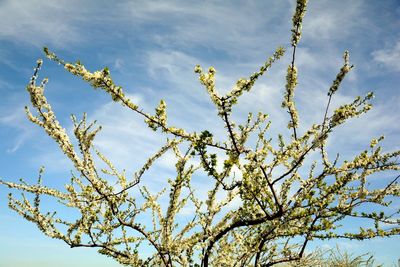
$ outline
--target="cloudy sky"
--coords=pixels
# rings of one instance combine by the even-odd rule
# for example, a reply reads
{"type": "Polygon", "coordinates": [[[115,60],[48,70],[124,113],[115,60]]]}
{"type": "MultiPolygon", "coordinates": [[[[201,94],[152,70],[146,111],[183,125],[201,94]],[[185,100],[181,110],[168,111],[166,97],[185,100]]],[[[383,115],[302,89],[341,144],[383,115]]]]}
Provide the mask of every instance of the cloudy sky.
{"type": "MultiPolygon", "coordinates": [[[[291,18],[295,0],[203,1],[172,1],[38,0],[0,0],[0,136],[0,179],[16,181],[20,178],[35,182],[39,166],[46,166],[44,183],[57,186],[68,181],[68,175],[72,167],[55,145],[39,128],[27,121],[23,107],[29,104],[29,98],[25,88],[38,58],[44,58],[41,47],[46,46],[68,62],[79,60],[91,71],[108,66],[116,83],[122,85],[134,101],[150,113],[162,97],[167,101],[170,123],[194,131],[212,129],[222,136],[223,128],[215,115],[216,111],[193,71],[194,65],[213,66],[217,69],[217,86],[223,91],[231,88],[238,78],[245,77],[257,70],[278,46],[290,47],[291,18]]],[[[329,152],[352,156],[365,147],[370,139],[384,133],[386,137],[384,144],[388,150],[399,149],[400,119],[400,31],[400,3],[396,0],[370,1],[364,0],[348,1],[310,0],[303,27],[303,34],[297,53],[297,64],[299,71],[299,85],[296,92],[302,128],[321,121],[326,103],[326,92],[341,66],[343,50],[350,50],[350,60],[355,67],[334,99],[333,106],[338,106],[370,91],[375,93],[374,108],[370,113],[340,128],[329,142],[329,152]]],[[[118,167],[133,173],[163,142],[160,136],[145,128],[142,119],[110,101],[109,97],[102,92],[93,90],[79,78],[73,77],[52,61],[45,60],[40,76],[49,78],[46,94],[65,129],[71,129],[70,114],[80,115],[86,111],[90,119],[96,119],[104,128],[97,138],[96,147],[105,153],[118,167]]],[[[119,266],[112,261],[91,250],[67,248],[61,241],[46,238],[31,224],[23,220],[7,208],[8,189],[0,186],[0,266],[61,266],[119,266]]],[[[283,132],[288,118],[280,106],[285,80],[285,70],[290,61],[289,52],[255,87],[252,93],[245,95],[234,113],[235,119],[243,119],[249,111],[263,110],[271,115],[272,133],[283,132]]],[[[338,245],[358,254],[372,251],[380,262],[389,264],[397,260],[400,247],[399,237],[365,242],[338,241],[338,245]]],[[[167,159],[158,164],[159,171],[147,179],[147,183],[156,187],[166,179],[161,174],[169,167],[167,159]]],[[[319,245],[334,246],[333,242],[319,245]]]]}

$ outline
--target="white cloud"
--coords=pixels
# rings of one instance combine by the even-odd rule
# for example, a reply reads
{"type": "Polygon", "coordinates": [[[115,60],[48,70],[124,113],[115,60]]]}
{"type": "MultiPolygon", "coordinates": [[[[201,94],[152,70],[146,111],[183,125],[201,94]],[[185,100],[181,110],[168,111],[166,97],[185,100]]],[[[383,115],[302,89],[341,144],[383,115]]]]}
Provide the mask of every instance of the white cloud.
{"type": "Polygon", "coordinates": [[[189,78],[191,80],[196,80],[196,76],[193,72],[194,66],[199,63],[199,59],[197,59],[182,52],[170,50],[166,51],[149,51],[146,58],[147,70],[151,78],[164,78],[169,82],[173,82],[174,84],[185,85],[189,78]]]}
{"type": "Polygon", "coordinates": [[[379,63],[383,64],[388,70],[395,71],[400,71],[400,40],[399,40],[391,47],[390,47],[375,51],[372,54],[374,60],[379,63]]]}
{"type": "Polygon", "coordinates": [[[346,38],[358,27],[364,27],[368,24],[368,20],[362,16],[364,11],[364,6],[362,1],[315,1],[316,2],[310,1],[307,10],[307,14],[304,20],[303,33],[305,37],[326,45],[332,45],[332,41],[336,42],[346,38]]]}
{"type": "Polygon", "coordinates": [[[0,29],[0,38],[34,45],[40,47],[47,43],[63,47],[82,38],[77,27],[72,24],[79,14],[79,5],[65,1],[42,1],[38,0],[26,1],[21,1],[5,0],[0,3],[0,16],[2,19],[2,26],[0,29]]]}
{"type": "Polygon", "coordinates": [[[121,58],[117,58],[116,60],[115,58],[114,64],[114,68],[117,70],[122,70],[124,67],[125,63],[123,59],[121,58]]]}
{"type": "MultiPolygon", "coordinates": [[[[122,5],[124,10],[129,10],[129,13],[124,12],[126,19],[132,21],[133,26],[137,27],[149,24],[157,24],[161,23],[166,30],[159,33],[155,32],[152,36],[153,40],[158,44],[162,46],[169,47],[178,45],[182,48],[190,48],[194,46],[203,46],[236,56],[241,57],[245,54],[247,57],[256,55],[264,52],[259,49],[259,44],[264,43],[268,36],[279,34],[281,33],[276,31],[276,26],[271,22],[275,19],[281,20],[283,16],[278,16],[278,10],[287,10],[281,8],[288,5],[282,1],[275,1],[261,2],[253,1],[247,2],[245,6],[240,2],[234,3],[230,2],[212,1],[200,2],[168,1],[168,3],[161,1],[146,1],[138,5],[133,2],[127,2],[122,5]],[[270,16],[266,16],[262,13],[254,12],[256,10],[264,9],[268,8],[270,16]]],[[[269,40],[274,43],[283,43],[277,38],[269,40]]],[[[290,15],[286,12],[288,19],[290,15]]],[[[278,25],[282,28],[282,23],[278,25]]]]}
{"type": "Polygon", "coordinates": [[[13,128],[13,129],[17,130],[17,134],[13,137],[12,142],[7,149],[7,153],[13,153],[17,151],[23,144],[33,136],[32,128],[27,119],[23,110],[22,106],[18,105],[18,106],[7,112],[2,111],[0,117],[0,125],[3,125],[3,127],[13,128]]]}
{"type": "Polygon", "coordinates": [[[108,156],[111,161],[115,163],[119,167],[131,170],[133,165],[137,167],[144,163],[144,160],[157,151],[157,150],[164,142],[158,134],[149,129],[143,121],[143,118],[128,109],[124,108],[113,102],[110,102],[94,112],[89,114],[90,118],[95,118],[103,128],[100,132],[95,140],[95,145],[103,153],[108,156]]]}

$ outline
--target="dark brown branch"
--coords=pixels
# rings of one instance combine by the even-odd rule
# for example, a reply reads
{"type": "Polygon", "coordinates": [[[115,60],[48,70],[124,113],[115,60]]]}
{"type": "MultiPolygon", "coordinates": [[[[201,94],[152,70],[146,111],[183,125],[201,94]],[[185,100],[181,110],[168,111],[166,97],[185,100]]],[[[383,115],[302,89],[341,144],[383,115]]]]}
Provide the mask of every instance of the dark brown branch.
{"type": "MultiPolygon", "coordinates": [[[[288,108],[289,112],[293,126],[293,135],[295,139],[296,141],[297,139],[297,133],[294,121],[294,115],[290,109],[289,110],[288,108]]],[[[297,45],[292,45],[293,47],[292,59],[291,64],[291,69],[293,73],[293,71],[295,62],[296,50],[297,45]]],[[[288,95],[287,100],[289,103],[291,96],[288,91],[288,95]]],[[[300,26],[297,26],[296,31],[298,31],[299,27],[300,26]]]]}
{"type": "Polygon", "coordinates": [[[281,180],[294,171],[302,162],[305,158],[308,153],[314,148],[314,145],[311,145],[299,158],[295,164],[286,172],[277,178],[272,182],[272,186],[273,185],[277,182],[281,180]]]}
{"type": "Polygon", "coordinates": [[[204,267],[208,267],[209,261],[209,256],[214,245],[217,242],[224,236],[229,232],[239,227],[246,226],[252,226],[256,225],[269,221],[273,220],[282,216],[284,214],[280,211],[278,211],[278,212],[271,216],[263,216],[265,217],[249,220],[239,220],[231,224],[222,230],[216,235],[212,238],[209,244],[206,249],[203,260],[202,261],[202,266],[204,267]]]}
{"type": "Polygon", "coordinates": [[[231,124],[230,124],[227,111],[226,112],[224,102],[222,102],[223,116],[223,118],[225,122],[228,129],[229,135],[235,150],[237,154],[238,157],[241,153],[238,147],[236,142],[236,138],[234,136],[231,124]]]}
{"type": "Polygon", "coordinates": [[[261,255],[261,254],[263,251],[262,249],[264,245],[268,240],[267,237],[277,228],[275,227],[274,227],[268,231],[263,233],[261,239],[262,239],[258,247],[258,250],[255,257],[255,262],[254,266],[257,267],[258,267],[259,262],[261,255]]]}
{"type": "Polygon", "coordinates": [[[273,182],[272,184],[269,180],[269,178],[264,168],[260,164],[260,167],[265,178],[270,189],[272,193],[276,204],[277,204],[280,211],[281,213],[282,211],[282,206],[278,198],[273,186],[273,182]]]}

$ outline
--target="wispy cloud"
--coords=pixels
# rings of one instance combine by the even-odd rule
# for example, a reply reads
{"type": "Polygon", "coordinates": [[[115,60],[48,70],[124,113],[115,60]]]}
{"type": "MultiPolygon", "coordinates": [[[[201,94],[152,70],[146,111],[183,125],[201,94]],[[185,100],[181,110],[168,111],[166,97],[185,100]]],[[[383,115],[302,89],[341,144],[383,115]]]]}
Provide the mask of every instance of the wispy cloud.
{"type": "Polygon", "coordinates": [[[31,126],[27,120],[25,115],[23,111],[23,106],[18,106],[5,114],[5,112],[0,112],[0,124],[2,127],[6,127],[17,131],[17,134],[13,138],[12,142],[9,145],[7,149],[7,153],[14,153],[23,145],[25,141],[32,137],[33,132],[31,126]]]}
{"type": "Polygon", "coordinates": [[[20,2],[20,1],[5,0],[0,3],[0,15],[2,18],[2,26],[0,30],[0,38],[20,43],[26,43],[38,46],[43,46],[43,42],[63,47],[82,38],[79,33],[77,25],[74,26],[72,22],[76,19],[80,12],[78,6],[66,1],[57,2],[51,1],[40,1],[36,0],[20,2]]]}
{"type": "Polygon", "coordinates": [[[399,40],[394,44],[389,47],[375,51],[372,54],[374,60],[379,63],[386,67],[389,71],[394,71],[399,72],[400,70],[400,40],[399,40]]]}
{"type": "Polygon", "coordinates": [[[365,6],[362,1],[353,1],[349,2],[337,1],[333,2],[329,1],[317,1],[315,2],[310,2],[308,7],[307,16],[304,20],[304,36],[320,43],[324,43],[326,45],[332,44],[345,39],[356,30],[361,27],[365,27],[369,23],[367,19],[362,16],[365,10],[365,6]]]}
{"type": "MultiPolygon", "coordinates": [[[[148,1],[138,5],[132,2],[128,2],[124,4],[124,9],[131,11],[126,14],[135,26],[140,25],[153,25],[163,22],[163,31],[157,32],[153,35],[153,40],[163,47],[179,46],[182,50],[195,47],[207,47],[216,51],[222,54],[226,53],[232,56],[243,57],[254,56],[254,53],[259,54],[265,52],[260,50],[260,44],[265,42],[269,35],[273,31],[275,35],[280,33],[276,30],[277,26],[282,27],[286,20],[275,11],[282,10],[282,7],[288,7],[287,3],[283,1],[266,3],[254,1],[247,2],[246,5],[238,1],[224,2],[217,1],[195,2],[169,1],[168,2],[158,1],[148,1]],[[270,16],[266,16],[254,10],[260,10],[268,8],[270,16]],[[164,24],[165,20],[170,22],[164,24]]],[[[271,40],[272,43],[283,42],[274,36],[271,40]]],[[[290,16],[289,11],[283,15],[290,16]]]]}

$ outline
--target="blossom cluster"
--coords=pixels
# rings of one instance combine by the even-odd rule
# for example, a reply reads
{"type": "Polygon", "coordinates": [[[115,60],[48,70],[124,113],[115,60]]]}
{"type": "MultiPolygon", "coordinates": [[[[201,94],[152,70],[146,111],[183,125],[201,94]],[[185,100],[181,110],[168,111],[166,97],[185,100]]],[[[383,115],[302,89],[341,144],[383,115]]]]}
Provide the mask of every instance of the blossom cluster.
{"type": "Polygon", "coordinates": [[[288,125],[288,128],[294,128],[298,127],[299,121],[299,119],[297,111],[293,97],[294,97],[294,91],[297,85],[297,70],[296,66],[294,66],[290,65],[287,70],[286,83],[286,89],[283,102],[282,103],[282,107],[284,108],[288,108],[288,110],[291,115],[291,120],[288,125]]]}
{"type": "Polygon", "coordinates": [[[298,0],[296,4],[296,9],[292,19],[293,26],[292,31],[292,45],[296,47],[301,37],[302,22],[305,14],[308,0],[298,0]]]}
{"type": "Polygon", "coordinates": [[[338,89],[342,81],[346,75],[353,67],[353,65],[350,65],[349,62],[349,51],[345,51],[344,55],[343,56],[344,60],[344,64],[337,75],[335,81],[334,79],[333,83],[328,92],[328,96],[332,96],[338,89]]]}

